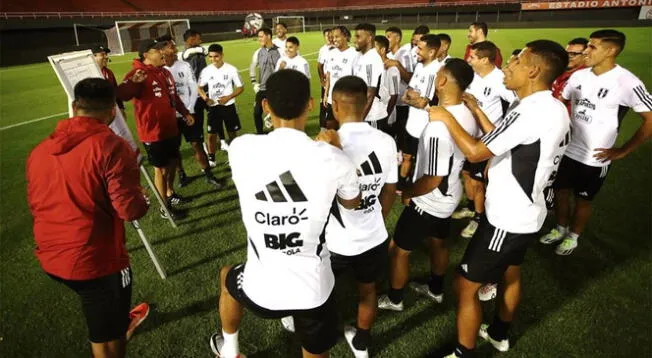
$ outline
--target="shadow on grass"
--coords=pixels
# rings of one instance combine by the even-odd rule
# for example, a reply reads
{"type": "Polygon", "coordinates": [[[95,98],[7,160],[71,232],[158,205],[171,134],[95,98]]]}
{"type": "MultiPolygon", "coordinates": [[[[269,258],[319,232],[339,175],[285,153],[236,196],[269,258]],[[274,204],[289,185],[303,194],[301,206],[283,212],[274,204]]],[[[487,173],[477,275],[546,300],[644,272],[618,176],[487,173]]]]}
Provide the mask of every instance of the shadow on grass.
{"type": "Polygon", "coordinates": [[[168,273],[170,277],[171,277],[202,265],[221,258],[246,248],[246,244],[242,244],[228,249],[217,254],[200,260],[180,268],[174,270],[168,273]]]}
{"type": "MultiPolygon", "coordinates": [[[[213,222],[209,225],[186,231],[180,232],[178,234],[167,237],[162,238],[154,241],[150,239],[150,246],[156,246],[164,244],[182,238],[190,237],[192,234],[196,234],[215,229],[217,227],[225,227],[229,226],[235,222],[231,219],[224,219],[213,222]]],[[[144,249],[144,245],[140,245],[129,249],[129,252],[132,253],[139,250],[144,249]]]]}

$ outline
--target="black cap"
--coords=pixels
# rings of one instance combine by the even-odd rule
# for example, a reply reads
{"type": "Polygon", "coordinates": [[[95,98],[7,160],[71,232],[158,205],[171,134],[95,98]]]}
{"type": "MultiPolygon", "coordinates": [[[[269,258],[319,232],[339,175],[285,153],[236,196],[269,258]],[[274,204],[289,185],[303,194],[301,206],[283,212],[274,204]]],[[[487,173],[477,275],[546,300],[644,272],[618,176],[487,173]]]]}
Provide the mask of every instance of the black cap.
{"type": "Polygon", "coordinates": [[[152,39],[142,40],[139,46],[139,50],[138,52],[140,57],[143,57],[143,54],[147,52],[151,49],[155,49],[159,50],[163,48],[167,45],[167,41],[161,41],[157,42],[157,41],[152,39]]]}
{"type": "Polygon", "coordinates": [[[107,54],[111,52],[111,50],[107,47],[98,44],[98,45],[93,46],[91,49],[92,53],[95,54],[102,52],[106,53],[107,54]]]}

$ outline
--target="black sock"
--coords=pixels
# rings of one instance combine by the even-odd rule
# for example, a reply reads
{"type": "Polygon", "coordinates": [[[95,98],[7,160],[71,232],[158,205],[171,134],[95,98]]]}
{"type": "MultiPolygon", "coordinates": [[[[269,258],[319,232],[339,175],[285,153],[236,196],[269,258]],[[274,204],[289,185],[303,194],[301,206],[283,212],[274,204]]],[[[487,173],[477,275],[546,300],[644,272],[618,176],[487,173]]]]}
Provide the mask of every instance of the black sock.
{"type": "Polygon", "coordinates": [[[358,350],[366,350],[370,344],[371,337],[370,334],[370,330],[366,329],[361,329],[356,327],[357,331],[352,341],[353,346],[358,350]]]}
{"type": "Polygon", "coordinates": [[[388,292],[388,296],[391,302],[395,304],[400,304],[403,300],[404,293],[404,289],[396,289],[390,288],[388,292]]]}
{"type": "Polygon", "coordinates": [[[178,170],[178,175],[181,176],[186,176],[186,174],[184,170],[182,169],[180,170],[178,170]]]}
{"type": "Polygon", "coordinates": [[[462,345],[463,344],[458,343],[455,349],[455,353],[456,357],[465,358],[473,358],[475,355],[474,351],[476,350],[474,349],[469,349],[462,345]]]}
{"type": "Polygon", "coordinates": [[[205,176],[209,177],[213,177],[213,175],[211,171],[211,168],[209,167],[207,168],[206,168],[202,170],[205,176]]]}
{"type": "Polygon", "coordinates": [[[474,201],[469,199],[467,202],[466,206],[470,211],[475,212],[475,206],[474,201]]]}
{"type": "Polygon", "coordinates": [[[434,294],[439,295],[443,293],[443,287],[444,275],[437,275],[433,273],[431,273],[430,279],[428,283],[430,292],[434,294]]]}
{"type": "Polygon", "coordinates": [[[511,322],[504,322],[496,315],[493,321],[487,330],[488,334],[494,339],[499,341],[503,340],[507,338],[507,333],[509,329],[511,322]]]}
{"type": "Polygon", "coordinates": [[[479,223],[481,220],[484,214],[483,212],[476,212],[474,216],[473,220],[479,223]]]}

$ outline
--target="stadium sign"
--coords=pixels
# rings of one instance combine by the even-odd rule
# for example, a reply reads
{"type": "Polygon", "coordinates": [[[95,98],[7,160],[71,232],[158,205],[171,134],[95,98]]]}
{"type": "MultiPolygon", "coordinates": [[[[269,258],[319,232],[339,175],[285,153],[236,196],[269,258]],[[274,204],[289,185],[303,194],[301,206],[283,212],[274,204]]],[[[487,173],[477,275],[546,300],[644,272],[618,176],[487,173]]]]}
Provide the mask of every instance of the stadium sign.
{"type": "Polygon", "coordinates": [[[550,2],[524,3],[521,4],[521,10],[554,10],[577,9],[607,8],[628,7],[639,7],[652,5],[652,0],[589,0],[585,1],[572,1],[550,2]]]}

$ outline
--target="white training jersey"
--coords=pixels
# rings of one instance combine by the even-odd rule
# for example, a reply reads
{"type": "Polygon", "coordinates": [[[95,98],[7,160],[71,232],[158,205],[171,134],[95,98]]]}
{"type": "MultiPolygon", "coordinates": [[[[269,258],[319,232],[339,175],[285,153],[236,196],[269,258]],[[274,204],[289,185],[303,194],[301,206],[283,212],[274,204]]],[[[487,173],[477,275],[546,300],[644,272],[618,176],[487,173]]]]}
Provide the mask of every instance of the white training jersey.
{"type": "Polygon", "coordinates": [[[590,166],[601,167],[609,165],[610,161],[600,161],[594,158],[595,150],[601,148],[611,148],[616,142],[620,124],[629,107],[638,113],[648,112],[652,111],[652,97],[640,79],[623,67],[617,65],[612,69],[596,77],[591,68],[579,70],[572,74],[562,93],[563,98],[571,101],[572,118],[572,130],[571,142],[566,152],[567,156],[575,160],[590,166]]]}
{"type": "MultiPolygon", "coordinates": [[[[433,98],[435,91],[435,83],[434,83],[437,73],[440,69],[440,65],[438,61],[433,61],[425,67],[422,63],[418,63],[415,68],[414,72],[408,87],[413,89],[419,93],[421,97],[425,97],[429,99],[433,98]]],[[[427,110],[416,108],[411,106],[409,109],[408,118],[406,126],[406,130],[413,138],[420,138],[423,131],[429,120],[427,110]]]]}
{"type": "MultiPolygon", "coordinates": [[[[217,99],[221,97],[231,95],[236,88],[243,87],[242,81],[236,68],[228,63],[224,63],[219,69],[214,65],[210,65],[203,69],[200,75],[199,84],[202,87],[208,85],[209,89],[208,97],[216,101],[217,106],[217,99]]],[[[235,98],[228,101],[225,105],[227,106],[235,103],[235,98]]]]}
{"type": "Polygon", "coordinates": [[[172,66],[163,66],[172,74],[175,81],[176,91],[184,104],[190,113],[194,114],[194,109],[198,94],[198,89],[197,82],[191,67],[186,61],[176,60],[172,66]]]}
{"type": "Polygon", "coordinates": [[[246,135],[236,138],[229,147],[229,157],[233,181],[238,193],[243,222],[247,233],[247,257],[242,285],[244,292],[254,303],[271,310],[294,310],[315,308],[323,304],[331,294],[334,284],[329,252],[325,245],[324,231],[333,201],[336,195],[346,200],[354,199],[359,193],[358,180],[354,166],[349,158],[339,149],[326,143],[314,141],[302,131],[286,128],[273,130],[269,135],[246,135]],[[260,151],[252,156],[252,147],[260,151]]]}
{"type": "Polygon", "coordinates": [[[437,60],[439,63],[441,68],[442,67],[446,64],[446,62],[453,57],[450,56],[450,55],[445,56],[442,60],[437,60]]]}
{"type": "MultiPolygon", "coordinates": [[[[415,205],[429,214],[436,217],[443,218],[449,218],[455,210],[461,198],[463,190],[460,175],[465,159],[464,155],[455,143],[445,124],[441,122],[428,122],[419,142],[414,178],[415,182],[423,176],[439,176],[444,177],[438,187],[431,192],[411,199],[415,205]]],[[[462,103],[457,105],[445,107],[455,118],[460,125],[471,135],[475,136],[479,129],[477,123],[469,109],[462,103]]]]}
{"type": "MultiPolygon", "coordinates": [[[[377,52],[375,48],[372,48],[364,53],[360,53],[355,63],[353,74],[358,77],[364,80],[367,86],[371,88],[376,88],[380,92],[382,85],[382,77],[385,70],[383,60],[377,52]]],[[[388,117],[387,108],[381,102],[379,93],[374,98],[370,109],[365,119],[368,122],[373,122],[388,117]]]]}
{"type": "Polygon", "coordinates": [[[570,121],[566,107],[559,101],[553,97],[550,90],[536,92],[520,100],[518,104],[511,109],[495,129],[483,136],[481,140],[494,155],[488,165],[488,185],[486,191],[486,217],[493,226],[511,233],[533,233],[539,231],[547,215],[543,191],[553,172],[557,169],[567,145],[570,128],[570,121]]]}
{"type": "Polygon", "coordinates": [[[472,82],[469,86],[466,91],[474,96],[478,101],[480,107],[492,123],[495,124],[503,118],[503,112],[502,99],[510,104],[517,98],[514,92],[506,88],[503,82],[504,74],[499,68],[495,67],[490,73],[483,77],[476,73],[472,82]]]}
{"type": "Polygon", "coordinates": [[[331,45],[325,44],[319,49],[317,63],[324,65],[326,61],[328,56],[328,52],[334,47],[331,45]]]}
{"type": "Polygon", "coordinates": [[[286,56],[286,48],[287,36],[286,39],[280,39],[277,37],[275,37],[271,42],[279,48],[279,52],[281,55],[282,56],[286,56]]]}
{"type": "Polygon", "coordinates": [[[417,52],[418,50],[418,46],[411,46],[411,44],[409,44],[410,46],[410,50],[409,54],[410,54],[411,65],[413,70],[417,69],[416,68],[416,65],[419,63],[418,58],[417,52]]]}
{"type": "Polygon", "coordinates": [[[387,239],[388,235],[382,213],[382,209],[380,201],[380,193],[386,183],[396,183],[398,179],[398,168],[396,143],[393,138],[363,122],[343,124],[338,131],[343,150],[356,166],[360,189],[362,197],[360,206],[354,210],[346,210],[338,203],[334,203],[326,230],[326,238],[328,249],[332,252],[350,257],[367,251],[379,245],[387,239]]]}
{"type": "Polygon", "coordinates": [[[324,68],[324,73],[328,73],[330,77],[330,83],[327,102],[332,105],[332,93],[335,83],[341,78],[349,75],[353,75],[353,68],[359,54],[354,47],[348,47],[346,50],[342,51],[336,48],[329,50],[324,68]]]}
{"type": "MultiPolygon", "coordinates": [[[[387,108],[391,96],[397,95],[397,104],[400,97],[400,82],[401,84],[400,74],[399,70],[395,67],[390,67],[384,71],[381,88],[379,90],[379,94],[381,103],[387,108]]],[[[396,112],[395,107],[388,116],[388,123],[393,124],[396,120],[396,112]]]]}
{"type": "MultiPolygon", "coordinates": [[[[393,59],[399,61],[406,71],[412,73],[414,70],[414,65],[411,58],[410,52],[411,48],[411,44],[409,43],[402,46],[394,53],[389,53],[387,58],[393,59]]],[[[408,83],[402,80],[401,80],[399,84],[399,99],[396,106],[408,106],[400,99],[403,95],[408,87],[408,83]]]]}
{"type": "Polygon", "coordinates": [[[311,78],[310,70],[308,62],[300,55],[296,55],[295,57],[291,58],[283,56],[278,60],[276,64],[275,71],[279,70],[282,63],[285,62],[285,69],[290,69],[295,70],[304,74],[307,78],[311,78]]]}

